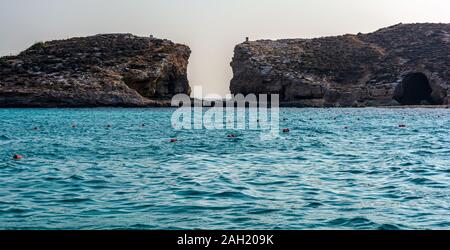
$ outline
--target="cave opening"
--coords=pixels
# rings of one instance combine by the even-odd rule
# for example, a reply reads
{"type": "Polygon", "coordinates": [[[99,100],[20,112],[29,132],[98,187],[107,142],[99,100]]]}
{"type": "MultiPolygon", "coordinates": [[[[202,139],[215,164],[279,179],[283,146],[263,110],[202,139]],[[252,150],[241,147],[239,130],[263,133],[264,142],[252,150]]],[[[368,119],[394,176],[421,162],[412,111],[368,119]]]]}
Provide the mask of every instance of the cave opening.
{"type": "Polygon", "coordinates": [[[432,93],[433,91],[430,85],[428,78],[422,73],[412,73],[407,75],[406,75],[401,83],[398,87],[394,99],[398,101],[401,105],[423,105],[425,104],[430,105],[435,104],[432,97],[432,93]]]}

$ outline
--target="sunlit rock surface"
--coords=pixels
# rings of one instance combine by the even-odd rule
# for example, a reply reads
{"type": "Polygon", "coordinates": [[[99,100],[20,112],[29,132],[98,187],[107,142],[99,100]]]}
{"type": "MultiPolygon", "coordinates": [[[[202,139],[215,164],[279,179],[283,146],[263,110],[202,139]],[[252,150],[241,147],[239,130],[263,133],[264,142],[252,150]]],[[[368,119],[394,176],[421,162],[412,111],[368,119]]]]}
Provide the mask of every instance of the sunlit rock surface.
{"type": "Polygon", "coordinates": [[[253,94],[279,93],[282,105],[291,106],[321,107],[328,106],[381,106],[414,105],[438,105],[449,104],[450,88],[450,24],[429,24],[401,24],[378,30],[373,33],[311,39],[262,40],[245,42],[236,46],[233,60],[231,64],[234,74],[230,88],[232,93],[253,94]]]}
{"type": "Polygon", "coordinates": [[[38,43],[16,56],[4,57],[0,59],[0,107],[85,107],[108,106],[138,107],[167,105],[173,95],[181,93],[190,94],[190,89],[187,77],[187,69],[188,61],[191,51],[187,46],[151,37],[139,37],[129,34],[103,34],[89,37],[38,43]]]}

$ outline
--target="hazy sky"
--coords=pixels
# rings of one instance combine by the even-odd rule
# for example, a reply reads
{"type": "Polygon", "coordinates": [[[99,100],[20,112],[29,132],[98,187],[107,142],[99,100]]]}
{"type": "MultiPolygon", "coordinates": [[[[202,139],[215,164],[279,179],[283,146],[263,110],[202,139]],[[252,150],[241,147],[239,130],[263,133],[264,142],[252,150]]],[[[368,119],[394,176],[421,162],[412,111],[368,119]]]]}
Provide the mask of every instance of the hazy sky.
{"type": "Polygon", "coordinates": [[[42,41],[103,33],[130,33],[146,36],[153,34],[159,38],[166,38],[176,42],[189,45],[193,52],[190,60],[189,77],[191,86],[201,85],[206,93],[226,94],[232,74],[229,64],[233,55],[234,46],[249,36],[251,40],[262,39],[297,38],[307,38],[321,36],[374,31],[382,27],[402,22],[443,22],[450,23],[450,1],[446,0],[0,0],[0,55],[8,55],[17,53],[38,41],[42,41]]]}

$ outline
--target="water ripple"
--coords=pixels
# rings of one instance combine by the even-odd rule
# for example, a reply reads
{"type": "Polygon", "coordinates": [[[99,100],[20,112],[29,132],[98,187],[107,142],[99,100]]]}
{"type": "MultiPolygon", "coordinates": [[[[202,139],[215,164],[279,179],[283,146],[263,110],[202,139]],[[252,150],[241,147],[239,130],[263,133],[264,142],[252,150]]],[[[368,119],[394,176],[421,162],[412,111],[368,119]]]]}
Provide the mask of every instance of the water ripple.
{"type": "Polygon", "coordinates": [[[173,109],[0,109],[0,229],[367,229],[388,230],[411,229],[450,229],[450,149],[450,109],[290,109],[281,109],[281,128],[290,128],[290,132],[271,140],[260,140],[260,131],[172,130],[170,122],[173,109]],[[13,154],[20,154],[25,157],[19,161],[12,159],[13,154]],[[238,138],[226,138],[229,133],[237,134],[238,138]],[[178,143],[170,143],[170,138],[178,138],[178,143]],[[399,128],[398,124],[407,124],[407,128],[399,128]]]}

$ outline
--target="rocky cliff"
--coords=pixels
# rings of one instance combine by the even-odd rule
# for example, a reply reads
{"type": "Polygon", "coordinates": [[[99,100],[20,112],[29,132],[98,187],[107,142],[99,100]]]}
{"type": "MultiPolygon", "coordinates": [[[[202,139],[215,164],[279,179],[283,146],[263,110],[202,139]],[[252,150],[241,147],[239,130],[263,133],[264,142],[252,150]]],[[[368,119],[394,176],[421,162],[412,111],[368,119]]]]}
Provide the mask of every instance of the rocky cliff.
{"type": "Polygon", "coordinates": [[[16,56],[11,56],[0,58],[0,107],[86,107],[109,106],[133,107],[166,105],[173,95],[180,93],[190,94],[190,89],[187,78],[187,68],[190,50],[187,46],[175,44],[167,40],[162,40],[149,37],[139,37],[128,34],[106,34],[80,38],[38,43],[16,56]]]}
{"type": "Polygon", "coordinates": [[[435,105],[450,104],[450,24],[400,24],[368,34],[347,35],[312,39],[293,39],[272,41],[268,40],[248,41],[236,46],[233,60],[231,64],[234,74],[230,87],[231,93],[254,94],[275,93],[280,95],[280,100],[284,105],[321,107],[326,106],[370,106],[405,105],[435,105]]]}

